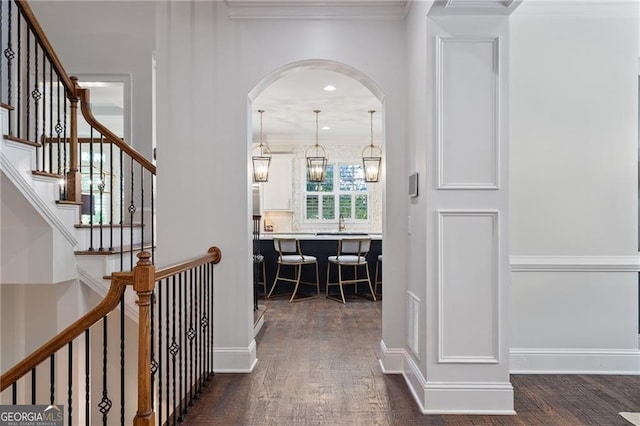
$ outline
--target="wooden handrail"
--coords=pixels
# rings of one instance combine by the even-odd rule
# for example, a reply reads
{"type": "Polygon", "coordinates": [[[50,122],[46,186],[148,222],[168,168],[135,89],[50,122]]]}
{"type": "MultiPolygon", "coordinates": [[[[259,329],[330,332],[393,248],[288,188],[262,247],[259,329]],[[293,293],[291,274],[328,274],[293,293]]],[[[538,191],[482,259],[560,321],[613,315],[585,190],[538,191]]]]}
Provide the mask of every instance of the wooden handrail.
{"type": "Polygon", "coordinates": [[[201,265],[206,264],[211,262],[215,264],[219,263],[221,259],[221,250],[217,247],[214,246],[209,249],[206,255],[200,256],[173,266],[166,267],[155,272],[155,281],[158,281],[201,265]]]}
{"type": "Polygon", "coordinates": [[[29,26],[32,30],[35,36],[40,42],[43,48],[65,87],[69,98],[75,98],[75,86],[71,79],[67,74],[64,69],[51,44],[45,34],[28,3],[26,1],[16,0],[15,2],[29,26]]]}
{"type": "MultiPolygon", "coordinates": [[[[135,272],[114,272],[111,276],[111,285],[104,299],[95,307],[56,336],[40,347],[5,373],[0,378],[0,393],[58,350],[66,345],[117,307],[128,284],[136,287],[134,280],[135,272]]],[[[166,268],[156,271],[153,277],[154,282],[207,263],[219,263],[221,259],[221,250],[215,246],[210,248],[206,254],[166,268]]],[[[148,260],[150,256],[147,252],[142,252],[138,256],[143,262],[138,265],[149,267],[150,263],[148,260]]]]}
{"type": "MultiPolygon", "coordinates": [[[[97,120],[93,115],[90,105],[90,99],[89,90],[76,87],[76,93],[80,100],[80,108],[83,116],[89,125],[96,129],[112,143],[116,145],[154,175],[156,174],[156,166],[147,159],[141,154],[125,142],[97,120]]],[[[77,83],[77,77],[71,77],[72,80],[77,83]]]]}
{"type": "Polygon", "coordinates": [[[114,277],[108,292],[103,300],[94,308],[46,343],[37,349],[28,356],[5,373],[0,378],[0,392],[3,391],[57,351],[66,345],[117,307],[126,288],[127,283],[114,277]]]}

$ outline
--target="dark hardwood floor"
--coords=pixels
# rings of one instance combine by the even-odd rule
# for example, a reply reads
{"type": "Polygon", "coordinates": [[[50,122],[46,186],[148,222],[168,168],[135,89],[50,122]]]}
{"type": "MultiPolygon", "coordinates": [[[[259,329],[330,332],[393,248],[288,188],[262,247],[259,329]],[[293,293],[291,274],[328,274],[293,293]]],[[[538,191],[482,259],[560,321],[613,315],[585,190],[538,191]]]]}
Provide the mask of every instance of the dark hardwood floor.
{"type": "Polygon", "coordinates": [[[630,425],[618,412],[640,412],[640,376],[536,375],[512,375],[511,380],[515,390],[516,416],[422,415],[401,375],[383,375],[377,357],[381,332],[381,303],[350,297],[346,306],[321,297],[317,299],[288,304],[288,298],[260,300],[266,307],[266,321],[257,338],[258,365],[252,374],[217,374],[209,384],[202,397],[192,409],[183,424],[192,425],[528,425],[630,425]]]}

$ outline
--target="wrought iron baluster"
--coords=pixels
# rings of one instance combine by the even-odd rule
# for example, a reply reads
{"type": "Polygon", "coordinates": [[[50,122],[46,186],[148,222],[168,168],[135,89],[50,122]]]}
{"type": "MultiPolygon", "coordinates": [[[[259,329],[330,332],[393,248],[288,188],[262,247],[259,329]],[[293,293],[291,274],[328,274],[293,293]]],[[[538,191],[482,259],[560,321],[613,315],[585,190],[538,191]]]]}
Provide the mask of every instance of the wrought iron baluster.
{"type": "Polygon", "coordinates": [[[163,297],[163,287],[166,280],[162,280],[157,287],[158,293],[158,364],[158,405],[156,411],[158,414],[159,420],[159,424],[163,425],[163,413],[162,409],[163,393],[163,381],[162,374],[164,365],[162,361],[163,353],[163,346],[162,341],[163,335],[162,331],[163,321],[163,311],[162,307],[163,297]]]}
{"type": "Polygon", "coordinates": [[[169,284],[167,280],[166,310],[166,315],[165,327],[167,343],[166,341],[165,356],[166,364],[165,368],[166,390],[166,416],[168,422],[170,418],[170,366],[169,361],[170,357],[170,346],[169,342],[170,336],[170,322],[169,311],[170,296],[168,284],[169,284]]]}
{"type": "Polygon", "coordinates": [[[172,341],[169,347],[169,353],[171,354],[172,358],[172,406],[174,410],[173,422],[175,425],[176,417],[175,409],[176,405],[176,384],[177,380],[176,367],[176,356],[179,354],[180,348],[176,341],[176,309],[175,305],[176,297],[176,277],[175,274],[172,278],[172,297],[171,295],[172,303],[172,317],[171,321],[172,325],[172,341]]]}
{"type": "Polygon", "coordinates": [[[102,371],[103,387],[101,400],[98,406],[102,416],[102,421],[104,426],[107,426],[108,414],[112,406],[112,402],[108,396],[107,364],[108,362],[108,317],[104,316],[102,321],[103,325],[103,348],[102,371]]]}
{"type": "Polygon", "coordinates": [[[124,171],[123,167],[124,165],[124,154],[122,150],[120,150],[119,173],[120,171],[120,187],[119,202],[120,210],[119,214],[120,218],[120,247],[121,245],[120,254],[120,266],[121,272],[124,268],[124,253],[122,249],[124,238],[124,224],[123,220],[124,216],[124,171]]]}
{"type": "Polygon", "coordinates": [[[193,387],[194,383],[193,376],[194,350],[194,340],[196,336],[196,331],[194,327],[194,301],[195,303],[194,294],[194,285],[195,281],[194,277],[195,275],[194,268],[190,269],[189,298],[189,322],[190,320],[189,329],[187,335],[189,339],[189,348],[190,360],[188,368],[189,370],[189,406],[193,405],[194,395],[193,387]]]}
{"type": "Polygon", "coordinates": [[[36,369],[32,367],[31,372],[31,387],[32,385],[31,392],[31,404],[34,405],[36,404],[36,388],[37,390],[36,383],[36,369]]]}
{"type": "Polygon", "coordinates": [[[90,365],[90,336],[89,329],[86,329],[85,332],[85,424],[88,425],[90,424],[90,388],[90,372],[91,374],[90,365]]]}
{"type": "MultiPolygon", "coordinates": [[[[151,394],[155,396],[155,374],[158,368],[158,364],[155,358],[155,331],[156,327],[155,316],[156,291],[155,289],[151,296],[150,315],[150,347],[151,369],[151,394]]],[[[156,410],[155,409],[155,398],[152,398],[151,403],[152,409],[156,410]]]]}
{"type": "MultiPolygon", "coordinates": [[[[184,271],[178,277],[178,332],[179,344],[181,348],[185,346],[183,340],[184,336],[182,332],[183,328],[183,309],[182,311],[183,296],[182,298],[184,284],[183,279],[184,271]]],[[[178,390],[180,394],[179,399],[180,408],[178,412],[179,412],[178,422],[182,422],[184,418],[183,416],[184,412],[183,403],[185,391],[186,388],[183,385],[183,354],[181,350],[179,361],[179,383],[178,390]]]]}
{"type": "MultiPolygon", "coordinates": [[[[134,160],[132,156],[130,161],[131,177],[131,183],[130,204],[128,209],[130,216],[130,244],[132,248],[134,243],[134,213],[136,212],[136,208],[134,204],[134,191],[135,175],[134,160]]],[[[133,268],[134,263],[133,256],[133,250],[130,250],[130,264],[133,268]]]]}
{"type": "Polygon", "coordinates": [[[26,119],[24,124],[23,122],[23,128],[25,132],[25,139],[29,141],[30,134],[29,130],[30,114],[30,98],[28,94],[30,86],[30,31],[28,31],[28,27],[27,25],[26,40],[26,68],[25,99],[26,97],[25,104],[26,109],[25,113],[26,119]]]}
{"type": "Polygon", "coordinates": [[[155,176],[151,175],[150,179],[151,183],[151,252],[152,258],[151,256],[152,263],[154,263],[155,255],[155,232],[154,227],[155,209],[154,203],[155,195],[154,188],[155,176]]]}
{"type": "MultiPolygon", "coordinates": [[[[12,62],[15,56],[12,46],[12,38],[13,34],[12,23],[12,19],[13,15],[12,10],[12,2],[8,1],[7,28],[7,48],[3,51],[4,55],[7,60],[7,101],[8,105],[12,105],[12,77],[13,71],[12,66],[12,62]]],[[[12,119],[12,110],[9,110],[8,131],[8,135],[13,135],[12,119]]]]}
{"type": "MultiPolygon", "coordinates": [[[[93,233],[94,217],[94,179],[93,175],[94,147],[94,130],[93,126],[90,127],[89,150],[89,200],[90,204],[89,213],[90,243],[89,251],[94,251],[93,233]]],[[[80,142],[79,144],[80,148],[81,146],[80,142]]],[[[81,148],[78,150],[81,151],[81,148]]]]}
{"type": "MultiPolygon", "coordinates": [[[[140,164],[140,192],[141,210],[140,214],[141,220],[140,219],[141,225],[141,240],[140,244],[141,246],[141,250],[145,249],[144,248],[144,231],[145,227],[144,216],[144,179],[145,171],[144,167],[140,164]]],[[[132,244],[133,247],[133,241],[132,244]]]]}
{"type": "Polygon", "coordinates": [[[74,372],[73,363],[73,343],[72,341],[68,343],[68,395],[67,401],[68,409],[68,424],[71,425],[73,424],[73,415],[72,417],[73,409],[73,370],[74,372]]]}
{"type": "Polygon", "coordinates": [[[60,102],[59,104],[60,96],[59,90],[60,92],[61,83],[58,75],[58,121],[56,130],[58,134],[58,138],[60,137],[60,133],[62,132],[63,138],[63,173],[65,176],[64,195],[64,199],[67,199],[68,192],[66,175],[66,171],[69,170],[68,164],[67,153],[67,140],[68,142],[67,133],[67,97],[63,95],[63,123],[64,124],[60,125],[60,102]]]}
{"type": "Polygon", "coordinates": [[[125,424],[125,305],[124,292],[120,299],[120,386],[120,424],[123,425],[125,424]]]}
{"type": "Polygon", "coordinates": [[[200,268],[196,268],[196,272],[197,280],[194,286],[195,288],[195,298],[194,315],[196,323],[196,329],[197,329],[195,345],[195,389],[194,400],[198,400],[200,391],[199,388],[199,373],[201,336],[200,311],[200,303],[201,299],[199,293],[199,283],[202,278],[201,272],[200,268]]]}
{"type": "MultiPolygon", "coordinates": [[[[46,92],[47,88],[46,77],[46,54],[45,50],[41,48],[42,54],[42,133],[41,137],[43,142],[48,140],[49,144],[49,167],[48,171],[53,174],[53,148],[52,139],[46,137],[46,92]]],[[[36,45],[39,46],[39,43],[36,45]]]]}
{"type": "Polygon", "coordinates": [[[56,379],[55,372],[55,353],[50,356],[50,404],[53,405],[55,401],[55,377],[56,379]]]}
{"type": "Polygon", "coordinates": [[[214,264],[210,262],[207,266],[209,270],[209,278],[208,282],[209,294],[209,319],[210,323],[209,330],[209,348],[207,356],[208,358],[208,367],[209,377],[213,376],[213,343],[214,335],[213,337],[214,330],[213,323],[212,325],[214,314],[213,284],[213,280],[214,264]]]}
{"type": "Polygon", "coordinates": [[[12,385],[12,403],[13,405],[17,405],[17,384],[15,381],[12,385]]]}
{"type": "MultiPolygon", "coordinates": [[[[4,102],[3,91],[3,82],[4,80],[2,79],[3,71],[2,59],[0,57],[0,102],[4,102]]],[[[0,24],[0,46],[1,46],[5,45],[3,43],[4,39],[3,35],[4,26],[0,24]]],[[[3,7],[4,1],[0,1],[0,23],[3,23],[3,7]]]]}
{"type": "Polygon", "coordinates": [[[104,251],[103,242],[103,218],[104,214],[103,201],[103,196],[105,188],[104,172],[103,167],[103,162],[104,154],[103,150],[104,140],[104,135],[100,134],[100,140],[99,145],[100,149],[99,172],[98,188],[99,192],[100,200],[100,206],[99,227],[100,231],[99,238],[99,251],[104,251]]]}
{"type": "MultiPolygon", "coordinates": [[[[22,126],[21,119],[22,103],[22,99],[21,76],[19,70],[16,77],[17,83],[16,104],[16,133],[17,137],[22,137],[22,126]]],[[[17,58],[18,68],[20,67],[22,54],[22,31],[21,24],[22,20],[19,15],[17,18],[17,58]]]]}
{"type": "Polygon", "coordinates": [[[114,192],[113,187],[114,181],[113,174],[114,176],[113,157],[113,141],[110,141],[109,145],[110,149],[109,158],[109,176],[110,200],[110,212],[109,216],[110,234],[109,251],[113,251],[114,244],[113,243],[113,238],[114,236],[113,231],[114,219],[113,221],[114,205],[114,192]]]}

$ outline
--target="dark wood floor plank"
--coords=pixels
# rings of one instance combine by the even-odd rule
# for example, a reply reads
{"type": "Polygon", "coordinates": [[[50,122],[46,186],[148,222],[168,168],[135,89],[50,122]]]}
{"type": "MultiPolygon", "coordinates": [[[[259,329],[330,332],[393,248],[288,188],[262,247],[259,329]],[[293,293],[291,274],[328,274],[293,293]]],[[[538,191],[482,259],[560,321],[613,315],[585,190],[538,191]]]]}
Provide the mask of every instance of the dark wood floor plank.
{"type": "Polygon", "coordinates": [[[623,411],[640,412],[640,376],[534,375],[512,375],[516,416],[422,415],[402,376],[381,374],[377,358],[381,333],[381,303],[355,298],[344,305],[322,298],[289,304],[287,299],[262,299],[260,303],[266,305],[265,324],[257,339],[258,366],[252,374],[217,374],[182,424],[195,426],[206,425],[367,425],[432,425],[445,426],[492,425],[527,426],[630,425],[617,413],[623,411]]]}

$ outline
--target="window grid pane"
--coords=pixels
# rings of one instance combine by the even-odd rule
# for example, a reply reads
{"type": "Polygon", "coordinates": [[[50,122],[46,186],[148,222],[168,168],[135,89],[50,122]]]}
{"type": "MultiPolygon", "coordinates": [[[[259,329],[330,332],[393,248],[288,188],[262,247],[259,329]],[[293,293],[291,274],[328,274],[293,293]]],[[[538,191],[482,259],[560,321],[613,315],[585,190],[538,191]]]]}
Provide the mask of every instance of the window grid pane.
{"type": "Polygon", "coordinates": [[[342,195],[342,193],[339,197],[339,201],[340,205],[339,207],[340,215],[344,217],[343,218],[347,219],[351,219],[352,217],[352,196],[350,195],[342,195]]]}
{"type": "Polygon", "coordinates": [[[335,197],[332,195],[324,195],[322,198],[322,218],[328,220],[335,219],[335,197]]]}
{"type": "Polygon", "coordinates": [[[368,219],[368,196],[366,195],[360,194],[355,196],[355,219],[360,220],[364,220],[368,219]]]}
{"type": "Polygon", "coordinates": [[[319,204],[318,195],[307,195],[306,200],[306,215],[307,219],[319,219],[319,204]]]}

